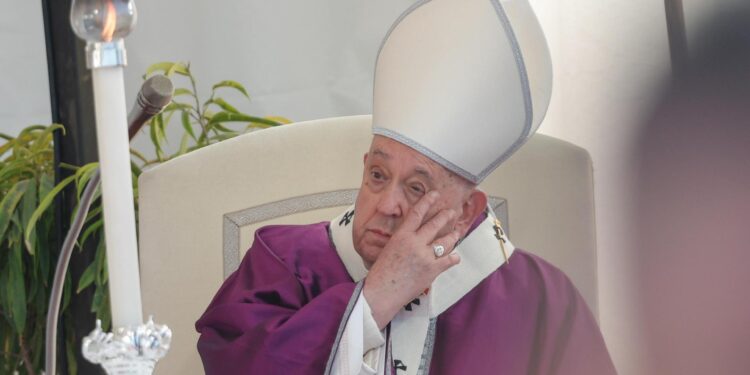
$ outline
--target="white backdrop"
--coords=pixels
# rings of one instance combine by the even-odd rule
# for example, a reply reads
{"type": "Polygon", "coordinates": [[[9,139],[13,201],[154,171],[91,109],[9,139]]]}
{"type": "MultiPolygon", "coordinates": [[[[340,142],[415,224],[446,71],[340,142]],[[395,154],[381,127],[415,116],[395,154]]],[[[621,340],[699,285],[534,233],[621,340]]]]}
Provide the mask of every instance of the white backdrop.
{"type": "MultiPolygon", "coordinates": [[[[244,112],[263,115],[282,115],[295,121],[299,121],[334,116],[370,113],[373,72],[375,57],[382,38],[397,16],[412,4],[413,0],[356,1],[346,0],[308,1],[293,0],[255,1],[223,0],[208,2],[192,2],[189,8],[180,0],[138,2],[139,24],[126,42],[130,61],[126,76],[126,86],[129,92],[137,92],[145,67],[157,61],[188,61],[198,83],[199,95],[206,96],[212,84],[228,78],[238,81],[247,87],[253,100],[249,103],[239,95],[226,95],[244,112]]],[[[148,134],[142,134],[135,142],[148,150],[148,134]]],[[[180,137],[174,136],[170,145],[175,150],[179,147],[180,137]]],[[[175,134],[182,130],[176,124],[175,134]]]]}
{"type": "MultiPolygon", "coordinates": [[[[148,64],[163,60],[189,61],[199,83],[199,91],[205,93],[213,82],[232,78],[247,85],[254,100],[241,108],[261,115],[280,114],[297,121],[332,116],[369,113],[375,56],[383,36],[392,23],[414,0],[393,0],[374,2],[331,0],[325,4],[288,0],[270,2],[258,1],[243,2],[228,0],[196,4],[187,10],[178,0],[139,3],[141,18],[137,29],[127,41],[131,61],[125,81],[130,92],[137,91],[142,73],[148,64]]],[[[624,226],[628,221],[628,151],[642,114],[648,109],[652,92],[661,76],[668,71],[669,57],[663,3],[647,0],[593,2],[586,0],[531,0],[549,40],[554,65],[555,83],[550,111],[540,131],[585,147],[592,155],[595,168],[599,278],[600,323],[616,365],[622,374],[639,373],[638,339],[632,286],[630,231],[624,226]]],[[[148,145],[147,135],[141,134],[138,143],[148,145]]],[[[179,139],[174,135],[172,147],[177,147],[179,139]]],[[[242,103],[240,96],[232,96],[236,101],[242,103]]]]}
{"type": "Polygon", "coordinates": [[[34,124],[47,124],[51,123],[50,100],[41,1],[15,0],[0,0],[0,34],[0,132],[13,136],[25,127],[34,124]]]}
{"type": "MultiPolygon", "coordinates": [[[[133,34],[126,39],[130,63],[126,71],[127,106],[131,106],[145,68],[156,61],[190,61],[201,94],[205,96],[211,84],[226,79],[238,80],[249,89],[253,102],[247,102],[238,95],[226,95],[245,112],[262,115],[284,115],[293,121],[370,112],[374,59],[382,38],[394,19],[415,0],[352,1],[348,0],[303,1],[299,0],[222,0],[195,2],[174,0],[136,1],[140,19],[133,34]]],[[[629,177],[629,151],[643,115],[650,109],[653,91],[670,68],[663,2],[650,0],[531,0],[549,40],[554,65],[555,85],[550,110],[540,131],[573,142],[590,151],[595,168],[599,278],[600,323],[617,367],[622,374],[639,374],[638,320],[634,313],[631,251],[636,245],[627,226],[630,189],[635,182],[629,177]]],[[[0,131],[13,134],[26,125],[51,121],[40,1],[0,0],[1,8],[14,10],[0,14],[0,131]]],[[[689,38],[694,38],[694,27],[710,14],[742,0],[703,1],[684,0],[689,38]]],[[[136,141],[137,148],[146,149],[149,141],[141,134],[136,141]]],[[[172,137],[173,149],[180,139],[172,137]]]]}

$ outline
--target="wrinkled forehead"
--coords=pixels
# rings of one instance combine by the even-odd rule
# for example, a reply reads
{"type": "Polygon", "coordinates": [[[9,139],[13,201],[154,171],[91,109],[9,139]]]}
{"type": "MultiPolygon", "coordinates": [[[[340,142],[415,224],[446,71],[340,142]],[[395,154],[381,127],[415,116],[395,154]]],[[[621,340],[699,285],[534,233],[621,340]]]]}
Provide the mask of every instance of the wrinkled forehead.
{"type": "Polygon", "coordinates": [[[466,180],[416,150],[396,140],[380,135],[374,135],[370,147],[368,158],[374,158],[371,160],[381,160],[389,164],[394,167],[405,168],[412,170],[416,173],[426,175],[436,182],[452,183],[459,184],[472,184],[466,180]]]}

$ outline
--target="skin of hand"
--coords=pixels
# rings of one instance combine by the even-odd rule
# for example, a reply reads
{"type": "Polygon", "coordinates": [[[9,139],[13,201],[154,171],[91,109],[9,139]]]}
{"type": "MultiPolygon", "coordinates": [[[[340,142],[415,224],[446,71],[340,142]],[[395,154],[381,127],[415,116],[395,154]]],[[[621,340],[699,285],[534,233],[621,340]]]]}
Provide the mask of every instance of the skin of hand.
{"type": "Polygon", "coordinates": [[[451,172],[414,150],[398,142],[382,136],[375,136],[369,152],[364,157],[365,167],[362,184],[355,207],[353,237],[355,248],[369,270],[363,290],[375,320],[382,330],[403,306],[427,289],[441,273],[460,262],[458,255],[451,253],[458,240],[467,233],[474,220],[483,212],[487,202],[486,195],[469,182],[451,172]],[[433,244],[445,246],[445,255],[436,259],[433,250],[433,244]]]}

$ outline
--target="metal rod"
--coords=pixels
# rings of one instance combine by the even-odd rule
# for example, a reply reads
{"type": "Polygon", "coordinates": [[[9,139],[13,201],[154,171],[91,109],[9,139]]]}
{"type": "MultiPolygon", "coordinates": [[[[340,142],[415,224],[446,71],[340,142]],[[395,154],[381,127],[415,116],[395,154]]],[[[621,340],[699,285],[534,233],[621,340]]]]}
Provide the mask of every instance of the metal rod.
{"type": "Polygon", "coordinates": [[[57,324],[65,277],[68,265],[74,246],[83,226],[97,187],[100,181],[100,174],[97,168],[88,183],[83,193],[80,205],[70,229],[64,241],[62,249],[59,255],[52,286],[48,308],[46,328],[46,346],[45,365],[46,373],[51,374],[56,374],[56,366],[57,324]]]}
{"type": "Polygon", "coordinates": [[[689,60],[687,39],[684,16],[684,8],[681,0],[665,0],[665,9],[667,29],[670,51],[671,63],[673,76],[680,76],[684,74],[687,69],[688,60],[689,60]]]}

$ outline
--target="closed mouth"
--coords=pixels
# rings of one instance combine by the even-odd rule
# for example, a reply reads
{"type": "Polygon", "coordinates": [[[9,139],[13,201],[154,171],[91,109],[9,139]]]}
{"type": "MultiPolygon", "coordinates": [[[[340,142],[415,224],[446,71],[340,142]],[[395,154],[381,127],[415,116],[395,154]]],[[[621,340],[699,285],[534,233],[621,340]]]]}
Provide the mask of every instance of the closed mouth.
{"type": "Polygon", "coordinates": [[[368,229],[368,231],[369,231],[383,237],[390,238],[391,236],[392,235],[388,233],[377,229],[368,229]]]}

